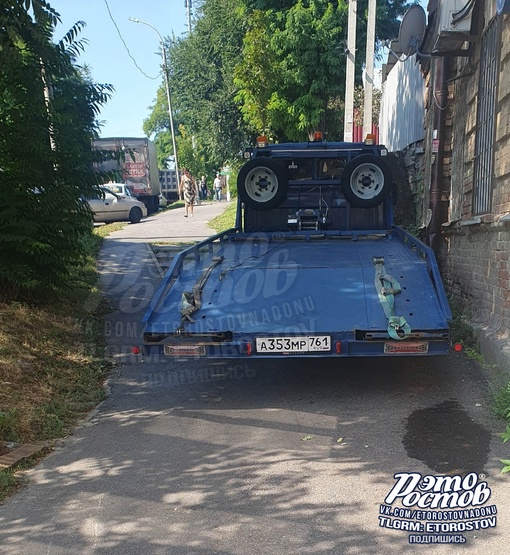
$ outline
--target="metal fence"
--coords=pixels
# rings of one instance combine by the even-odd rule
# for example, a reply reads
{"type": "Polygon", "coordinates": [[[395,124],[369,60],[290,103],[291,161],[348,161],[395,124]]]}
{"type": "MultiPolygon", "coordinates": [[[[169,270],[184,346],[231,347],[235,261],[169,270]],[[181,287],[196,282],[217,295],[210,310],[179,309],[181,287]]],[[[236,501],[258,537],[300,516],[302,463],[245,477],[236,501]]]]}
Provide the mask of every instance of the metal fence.
{"type": "Polygon", "coordinates": [[[473,193],[473,216],[491,212],[493,183],[495,120],[499,62],[499,39],[500,35],[498,22],[500,18],[494,18],[483,34],[481,43],[480,70],[478,89],[477,120],[476,128],[473,193]]]}

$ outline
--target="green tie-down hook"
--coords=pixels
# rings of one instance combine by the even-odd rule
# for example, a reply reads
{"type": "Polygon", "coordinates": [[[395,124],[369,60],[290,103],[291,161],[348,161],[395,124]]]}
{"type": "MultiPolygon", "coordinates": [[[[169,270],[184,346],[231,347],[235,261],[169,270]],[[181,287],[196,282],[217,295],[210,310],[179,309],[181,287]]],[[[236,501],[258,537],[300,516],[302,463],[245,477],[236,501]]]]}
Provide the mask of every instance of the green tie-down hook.
{"type": "Polygon", "coordinates": [[[388,326],[387,330],[390,336],[396,340],[402,340],[408,337],[412,330],[404,317],[396,316],[394,313],[395,295],[401,292],[401,287],[398,281],[390,275],[386,273],[384,266],[384,257],[373,257],[373,261],[376,269],[375,276],[375,285],[381,305],[388,320],[388,326]]]}

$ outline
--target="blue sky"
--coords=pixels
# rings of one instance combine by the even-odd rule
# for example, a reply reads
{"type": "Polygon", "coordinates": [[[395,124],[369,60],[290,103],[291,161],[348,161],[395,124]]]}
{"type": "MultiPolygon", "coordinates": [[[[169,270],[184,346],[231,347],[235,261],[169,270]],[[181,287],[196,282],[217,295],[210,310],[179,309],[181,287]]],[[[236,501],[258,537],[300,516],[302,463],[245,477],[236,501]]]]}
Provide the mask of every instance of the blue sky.
{"type": "MultiPolygon", "coordinates": [[[[49,0],[52,7],[60,13],[62,21],[56,28],[54,39],[58,40],[78,21],[83,21],[87,24],[80,37],[88,40],[88,44],[78,60],[80,64],[90,66],[94,82],[112,84],[115,88],[112,98],[101,112],[100,120],[104,122],[100,133],[102,137],[124,136],[139,137],[144,136],[142,125],[144,119],[148,117],[158,88],[163,81],[160,73],[162,60],[159,54],[159,39],[155,31],[145,25],[131,22],[128,18],[133,17],[146,21],[155,27],[163,37],[174,34],[179,37],[187,33],[187,14],[184,0],[49,0]],[[137,64],[145,74],[156,79],[150,79],[142,74],[129,55],[108,12],[107,2],[111,13],[130,52],[137,64]]],[[[426,5],[426,0],[421,0],[421,5],[426,5]]]]}
{"type": "Polygon", "coordinates": [[[89,40],[78,61],[80,65],[89,65],[95,82],[112,84],[115,88],[112,98],[103,109],[100,118],[104,123],[100,132],[103,137],[121,136],[144,137],[142,128],[143,120],[148,117],[157,89],[163,81],[160,75],[162,59],[159,53],[159,39],[155,31],[145,25],[131,22],[127,18],[132,17],[146,21],[155,27],[163,37],[173,34],[180,36],[187,33],[187,14],[183,0],[107,0],[112,15],[129,50],[144,73],[157,79],[149,79],[141,73],[129,56],[109,15],[105,0],[49,0],[50,5],[61,15],[62,23],[58,25],[55,31],[55,39],[59,40],[77,21],[83,21],[87,24],[79,37],[89,40]]]}

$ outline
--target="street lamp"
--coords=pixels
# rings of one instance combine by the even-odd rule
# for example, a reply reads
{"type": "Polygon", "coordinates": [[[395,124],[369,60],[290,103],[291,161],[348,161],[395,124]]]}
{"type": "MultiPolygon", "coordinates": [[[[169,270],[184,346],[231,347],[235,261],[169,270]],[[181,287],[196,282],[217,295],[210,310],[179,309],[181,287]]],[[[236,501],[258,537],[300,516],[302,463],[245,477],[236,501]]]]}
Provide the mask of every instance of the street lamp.
{"type": "Polygon", "coordinates": [[[152,25],[140,19],[129,17],[128,19],[133,22],[143,24],[149,27],[155,31],[159,38],[161,47],[163,62],[163,69],[168,108],[171,131],[173,149],[174,151],[174,155],[177,186],[177,190],[179,190],[179,169],[177,152],[173,118],[169,84],[168,71],[168,67],[164,42],[162,37],[158,30],[152,25]]]}

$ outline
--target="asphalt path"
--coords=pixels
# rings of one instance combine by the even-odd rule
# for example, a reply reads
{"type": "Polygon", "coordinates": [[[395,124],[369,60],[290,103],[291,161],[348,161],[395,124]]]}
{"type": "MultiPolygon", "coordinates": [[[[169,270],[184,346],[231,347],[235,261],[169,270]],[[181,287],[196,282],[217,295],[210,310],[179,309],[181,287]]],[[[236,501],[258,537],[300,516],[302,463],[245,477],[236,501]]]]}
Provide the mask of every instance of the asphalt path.
{"type": "MultiPolygon", "coordinates": [[[[196,207],[195,218],[183,218],[183,209],[162,213],[112,234],[105,243],[99,261],[103,288],[112,308],[105,325],[109,354],[117,364],[109,380],[110,396],[29,475],[30,484],[0,506],[0,551],[1,555],[155,554],[178,555],[356,555],[408,553],[507,555],[508,549],[510,490],[507,477],[500,474],[500,459],[510,457],[498,436],[502,426],[491,418],[489,392],[485,372],[461,353],[433,359],[391,359],[250,361],[144,361],[129,352],[140,339],[142,315],[162,276],[146,242],[189,242],[212,234],[206,223],[225,208],[217,202],[196,207]],[[441,488],[437,476],[459,476],[461,500],[466,510],[497,509],[497,515],[451,514],[435,509],[412,520],[395,512],[402,502],[383,503],[398,482],[395,473],[430,476],[427,483],[441,488]],[[410,535],[431,538],[466,538],[466,544],[409,544],[410,535]],[[385,503],[394,514],[380,514],[385,503]],[[448,516],[448,526],[433,517],[448,516]],[[417,530],[403,530],[413,522],[417,530]]],[[[425,491],[410,487],[409,492],[426,502],[425,491]]]]}

